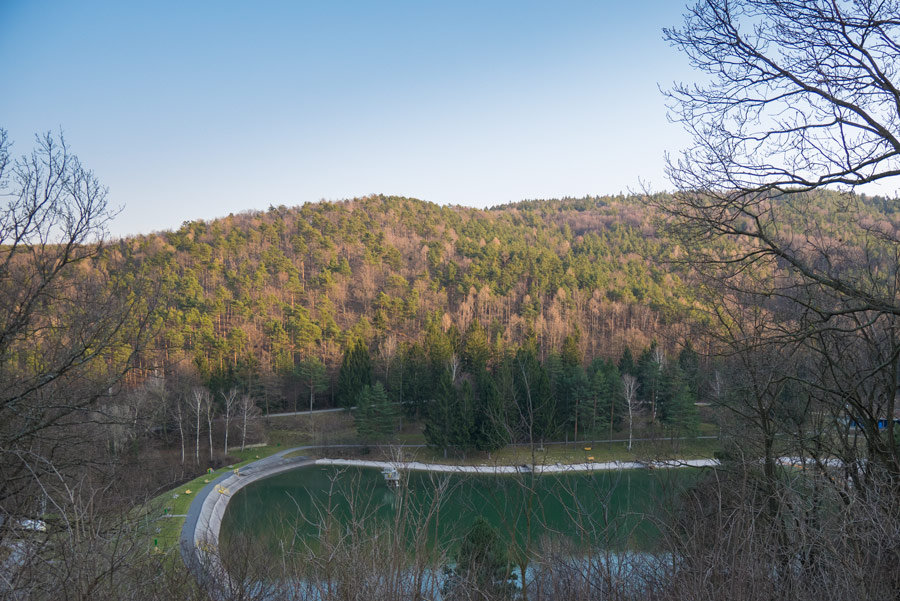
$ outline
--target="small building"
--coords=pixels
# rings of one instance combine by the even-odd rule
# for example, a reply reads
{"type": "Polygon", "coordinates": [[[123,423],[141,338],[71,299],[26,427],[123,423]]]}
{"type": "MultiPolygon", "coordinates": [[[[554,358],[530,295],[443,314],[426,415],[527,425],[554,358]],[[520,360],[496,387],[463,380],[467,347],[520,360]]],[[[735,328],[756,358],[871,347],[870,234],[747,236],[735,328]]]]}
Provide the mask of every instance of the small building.
{"type": "Polygon", "coordinates": [[[394,465],[389,467],[385,467],[381,472],[387,485],[392,488],[400,488],[400,476],[399,471],[394,465]]]}

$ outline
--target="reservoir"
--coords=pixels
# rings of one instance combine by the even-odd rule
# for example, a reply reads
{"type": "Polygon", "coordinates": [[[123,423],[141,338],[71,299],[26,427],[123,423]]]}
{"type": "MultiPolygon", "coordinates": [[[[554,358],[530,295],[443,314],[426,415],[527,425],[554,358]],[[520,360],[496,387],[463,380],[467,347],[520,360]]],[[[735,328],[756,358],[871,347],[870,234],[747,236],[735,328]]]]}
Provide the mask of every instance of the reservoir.
{"type": "Polygon", "coordinates": [[[407,548],[452,549],[463,538],[477,517],[482,515],[495,529],[512,554],[528,553],[542,544],[561,543],[574,552],[589,548],[651,551],[659,535],[658,523],[677,507],[680,492],[697,479],[700,469],[645,469],[540,475],[528,473],[496,475],[403,471],[401,488],[390,488],[377,468],[310,466],[279,474],[253,483],[238,491],[229,503],[223,522],[220,541],[227,556],[236,545],[257,544],[277,553],[293,549],[315,550],[329,537],[362,535],[368,540],[403,540],[407,548]]]}

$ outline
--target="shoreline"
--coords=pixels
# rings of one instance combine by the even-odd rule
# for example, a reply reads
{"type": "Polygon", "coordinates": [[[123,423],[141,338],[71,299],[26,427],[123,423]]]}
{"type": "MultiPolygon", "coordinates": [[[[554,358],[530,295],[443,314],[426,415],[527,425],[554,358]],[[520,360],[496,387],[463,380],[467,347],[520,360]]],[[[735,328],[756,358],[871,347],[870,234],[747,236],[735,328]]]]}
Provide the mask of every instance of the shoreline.
{"type": "Polygon", "coordinates": [[[397,468],[401,470],[423,471],[447,473],[498,474],[530,473],[543,474],[641,469],[672,469],[688,467],[715,467],[721,463],[715,459],[674,460],[643,462],[590,462],[571,464],[556,463],[552,464],[538,464],[531,466],[527,464],[515,465],[457,465],[399,461],[389,461],[350,459],[335,459],[324,458],[313,461],[317,465],[323,465],[386,468],[397,468]]]}

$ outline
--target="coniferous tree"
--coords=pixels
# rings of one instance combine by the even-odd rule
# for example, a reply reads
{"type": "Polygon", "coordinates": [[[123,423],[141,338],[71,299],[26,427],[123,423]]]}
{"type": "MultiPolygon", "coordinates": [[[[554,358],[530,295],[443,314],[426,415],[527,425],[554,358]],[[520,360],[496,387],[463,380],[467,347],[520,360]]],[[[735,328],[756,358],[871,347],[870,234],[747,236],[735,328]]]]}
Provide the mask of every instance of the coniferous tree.
{"type": "Polygon", "coordinates": [[[456,563],[448,572],[443,591],[445,598],[449,600],[464,599],[498,599],[511,598],[515,590],[513,583],[515,576],[510,570],[510,561],[505,547],[498,533],[483,516],[478,516],[463,539],[456,556],[456,563]]]}
{"type": "Polygon", "coordinates": [[[375,437],[374,422],[375,409],[370,386],[365,386],[357,395],[355,402],[356,409],[353,414],[354,421],[359,439],[365,441],[373,441],[375,437]]]}
{"type": "Polygon", "coordinates": [[[528,344],[519,350],[514,358],[513,373],[516,384],[516,396],[518,415],[518,428],[520,440],[531,443],[540,442],[553,436],[558,428],[556,406],[547,372],[538,360],[535,346],[528,344]]]}
{"type": "Polygon", "coordinates": [[[700,369],[699,356],[694,349],[690,340],[686,340],[683,347],[678,356],[678,364],[691,393],[695,399],[699,397],[700,383],[700,369]]]}
{"type": "Polygon", "coordinates": [[[449,336],[441,330],[440,318],[436,313],[429,316],[426,324],[424,352],[430,364],[432,371],[432,377],[435,382],[440,378],[442,373],[453,356],[455,352],[453,342],[449,336]]]}
{"type": "Polygon", "coordinates": [[[413,344],[405,349],[401,354],[400,367],[393,372],[398,375],[402,410],[405,416],[414,419],[420,419],[427,413],[427,402],[434,397],[436,383],[432,377],[431,367],[421,345],[413,344]]]}
{"type": "Polygon", "coordinates": [[[349,409],[355,402],[360,391],[366,386],[370,386],[372,382],[372,366],[367,347],[361,339],[355,338],[349,345],[344,354],[338,378],[337,399],[341,406],[349,409]]]}
{"type": "Polygon", "coordinates": [[[449,449],[453,443],[453,429],[454,407],[457,402],[457,392],[449,372],[445,370],[437,385],[434,398],[428,405],[425,421],[424,435],[428,444],[442,450],[446,459],[449,449]]]}
{"type": "Polygon", "coordinates": [[[670,365],[665,368],[660,377],[659,414],[661,422],[678,433],[691,433],[697,428],[697,413],[695,404],[695,398],[692,394],[684,373],[678,365],[670,365]]]}
{"type": "Polygon", "coordinates": [[[476,374],[483,370],[487,369],[487,363],[491,356],[491,350],[486,331],[485,331],[476,318],[470,325],[464,338],[462,352],[463,367],[469,374],[476,374]]]}
{"type": "Polygon", "coordinates": [[[473,434],[472,447],[482,451],[493,451],[501,448],[509,442],[506,411],[500,392],[493,376],[486,370],[481,370],[476,376],[476,390],[473,415],[473,434]]]}
{"type": "Polygon", "coordinates": [[[475,424],[474,397],[472,387],[468,380],[463,380],[456,390],[455,401],[451,406],[450,435],[450,444],[465,453],[475,446],[475,424]]]}
{"type": "Polygon", "coordinates": [[[633,355],[629,347],[625,347],[622,355],[618,363],[618,370],[621,375],[625,375],[627,374],[636,376],[637,372],[636,366],[633,357],[633,355]]]}
{"type": "Polygon", "coordinates": [[[397,424],[398,412],[396,407],[390,400],[381,382],[377,382],[373,385],[364,387],[357,396],[356,404],[357,408],[353,415],[359,437],[368,442],[377,442],[385,439],[393,433],[397,424]]]}
{"type": "Polygon", "coordinates": [[[649,347],[640,355],[636,367],[639,386],[639,401],[650,409],[650,420],[653,424],[657,418],[658,409],[657,404],[663,367],[663,352],[654,340],[649,347]]]}
{"type": "Polygon", "coordinates": [[[617,365],[611,360],[597,358],[591,365],[590,391],[594,415],[593,425],[595,430],[606,425],[609,438],[613,438],[613,428],[618,429],[621,425],[624,415],[622,380],[617,365]]]}
{"type": "MultiPolygon", "coordinates": [[[[577,336],[569,335],[564,340],[561,352],[558,356],[558,366],[554,367],[557,372],[555,376],[551,375],[556,400],[561,423],[567,431],[573,432],[576,441],[579,437],[579,430],[583,431],[585,424],[585,417],[589,418],[590,409],[587,405],[586,401],[589,385],[586,374],[582,365],[582,356],[577,344],[577,336]]],[[[552,354],[551,360],[555,359],[552,354]]],[[[547,370],[552,374],[551,369],[547,370]]]]}

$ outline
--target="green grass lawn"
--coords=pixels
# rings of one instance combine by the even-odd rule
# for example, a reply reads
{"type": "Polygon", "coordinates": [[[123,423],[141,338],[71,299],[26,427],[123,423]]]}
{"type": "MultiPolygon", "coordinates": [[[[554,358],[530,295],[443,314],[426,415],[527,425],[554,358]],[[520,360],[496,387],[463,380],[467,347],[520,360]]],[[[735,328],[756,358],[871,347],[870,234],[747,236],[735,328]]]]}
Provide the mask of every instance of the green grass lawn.
{"type": "Polygon", "coordinates": [[[247,448],[243,451],[229,451],[229,457],[236,457],[238,461],[182,484],[178,487],[158,496],[145,505],[140,517],[146,524],[148,544],[165,553],[176,550],[179,537],[185,521],[184,517],[198,492],[207,484],[219,476],[249,463],[268,456],[285,448],[274,444],[261,447],[247,448]]]}
{"type": "MultiPolygon", "coordinates": [[[[712,458],[718,449],[718,440],[706,439],[673,441],[669,439],[659,439],[654,441],[635,441],[630,452],[624,442],[603,442],[595,443],[585,442],[565,444],[547,444],[543,447],[522,445],[509,446],[491,453],[483,452],[471,452],[464,456],[451,453],[445,459],[442,450],[433,448],[402,448],[402,460],[457,465],[508,465],[531,464],[532,460],[537,464],[569,464],[589,462],[634,461],[648,461],[677,458],[682,459],[712,458]]],[[[397,448],[387,444],[358,449],[345,449],[297,451],[286,456],[291,457],[309,455],[379,460],[394,459],[397,448]]]]}
{"type": "Polygon", "coordinates": [[[290,447],[314,444],[338,444],[355,441],[355,427],[351,416],[340,412],[323,414],[300,415],[277,418],[262,418],[266,424],[267,446],[248,448],[242,451],[233,447],[229,450],[228,456],[237,460],[231,464],[198,477],[156,497],[147,504],[139,517],[146,525],[148,544],[166,553],[176,550],[179,537],[185,521],[184,516],[197,493],[210,481],[231,470],[290,447]]]}
{"type": "MultiPolygon", "coordinates": [[[[533,461],[537,464],[569,464],[590,462],[635,461],[648,461],[674,458],[685,459],[710,458],[717,448],[716,440],[673,441],[663,439],[655,441],[638,441],[633,443],[630,451],[625,442],[601,443],[584,442],[580,443],[522,446],[509,446],[489,454],[481,452],[469,454],[463,462],[471,464],[529,464],[533,461]]],[[[443,455],[441,451],[434,449],[422,449],[420,456],[424,459],[429,452],[434,460],[443,460],[443,455]]]]}

